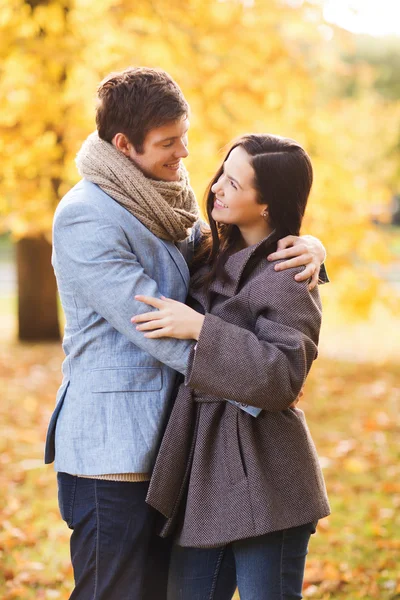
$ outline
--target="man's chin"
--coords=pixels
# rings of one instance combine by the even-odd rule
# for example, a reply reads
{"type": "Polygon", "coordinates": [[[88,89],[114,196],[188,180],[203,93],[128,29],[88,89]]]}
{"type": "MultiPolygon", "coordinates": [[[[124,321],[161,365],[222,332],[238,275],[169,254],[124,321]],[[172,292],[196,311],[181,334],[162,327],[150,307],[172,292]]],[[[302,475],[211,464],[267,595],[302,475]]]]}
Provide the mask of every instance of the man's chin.
{"type": "Polygon", "coordinates": [[[153,173],[144,173],[146,177],[158,181],[172,182],[176,182],[180,180],[180,177],[179,172],[175,174],[173,173],[163,171],[161,174],[161,172],[153,173]]]}
{"type": "Polygon", "coordinates": [[[174,171],[168,170],[170,169],[165,169],[163,175],[163,180],[171,182],[175,182],[180,180],[180,170],[174,171]]]}

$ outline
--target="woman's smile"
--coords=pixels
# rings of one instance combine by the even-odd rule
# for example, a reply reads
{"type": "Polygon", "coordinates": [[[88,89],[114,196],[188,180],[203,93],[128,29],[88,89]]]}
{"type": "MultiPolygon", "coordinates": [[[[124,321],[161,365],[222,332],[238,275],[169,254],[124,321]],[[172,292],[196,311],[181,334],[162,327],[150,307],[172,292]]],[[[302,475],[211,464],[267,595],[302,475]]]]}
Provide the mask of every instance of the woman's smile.
{"type": "Polygon", "coordinates": [[[220,200],[216,197],[215,196],[214,204],[214,208],[220,209],[227,208],[229,207],[226,205],[220,200]]]}

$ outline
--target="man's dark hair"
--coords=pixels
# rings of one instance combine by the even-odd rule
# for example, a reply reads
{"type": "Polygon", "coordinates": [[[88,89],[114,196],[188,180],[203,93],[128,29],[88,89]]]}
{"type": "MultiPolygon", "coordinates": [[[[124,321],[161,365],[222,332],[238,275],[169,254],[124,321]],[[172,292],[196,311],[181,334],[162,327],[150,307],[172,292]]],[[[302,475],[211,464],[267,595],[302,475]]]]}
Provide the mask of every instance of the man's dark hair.
{"type": "Polygon", "coordinates": [[[179,87],[173,79],[163,70],[143,67],[134,68],[130,67],[121,72],[115,72],[108,75],[100,84],[97,91],[98,97],[98,102],[96,110],[96,121],[98,133],[100,138],[111,143],[114,136],[118,133],[123,133],[139,153],[143,152],[143,146],[146,135],[150,130],[180,119],[189,113],[189,107],[179,87]]]}

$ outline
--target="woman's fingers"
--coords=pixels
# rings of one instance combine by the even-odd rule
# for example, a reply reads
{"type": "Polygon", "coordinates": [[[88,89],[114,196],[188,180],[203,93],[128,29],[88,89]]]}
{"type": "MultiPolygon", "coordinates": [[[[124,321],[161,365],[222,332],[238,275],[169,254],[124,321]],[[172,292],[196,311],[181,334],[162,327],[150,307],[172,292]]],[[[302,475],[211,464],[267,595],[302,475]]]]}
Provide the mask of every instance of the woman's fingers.
{"type": "Polygon", "coordinates": [[[136,323],[149,321],[158,320],[165,316],[160,312],[165,306],[165,302],[168,300],[163,300],[153,297],[142,295],[136,295],[135,299],[143,303],[151,306],[158,309],[157,311],[153,311],[136,315],[130,319],[132,323],[136,323]]]}
{"type": "Polygon", "coordinates": [[[149,321],[156,321],[161,319],[164,318],[164,314],[160,311],[153,311],[151,312],[143,313],[135,316],[131,318],[131,322],[134,323],[141,323],[149,321]]]}
{"type": "Polygon", "coordinates": [[[156,331],[149,332],[144,334],[144,337],[149,338],[153,338],[171,337],[170,333],[170,329],[167,327],[163,327],[165,328],[154,330],[156,331]]]}
{"type": "Polygon", "coordinates": [[[135,295],[135,299],[139,301],[154,307],[155,308],[162,309],[164,306],[165,300],[162,300],[158,298],[146,296],[144,295],[135,295]]]}
{"type": "Polygon", "coordinates": [[[166,320],[164,319],[160,319],[156,320],[152,320],[137,326],[135,330],[144,331],[149,331],[154,330],[161,329],[167,326],[168,324],[166,320]]]}

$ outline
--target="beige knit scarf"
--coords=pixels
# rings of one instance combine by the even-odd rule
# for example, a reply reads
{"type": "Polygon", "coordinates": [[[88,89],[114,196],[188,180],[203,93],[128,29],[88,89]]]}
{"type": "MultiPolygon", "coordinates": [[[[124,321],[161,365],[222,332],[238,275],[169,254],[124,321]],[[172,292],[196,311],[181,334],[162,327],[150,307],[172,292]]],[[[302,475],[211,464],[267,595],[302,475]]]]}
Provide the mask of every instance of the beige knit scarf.
{"type": "Polygon", "coordinates": [[[137,168],[133,162],[111,144],[99,138],[97,132],[93,132],[84,142],[76,158],[76,164],[79,172],[82,177],[97,185],[132,214],[156,236],[163,239],[175,242],[184,240],[189,234],[188,229],[192,227],[199,216],[198,207],[194,194],[190,186],[186,169],[181,164],[180,171],[180,179],[176,182],[159,181],[148,178],[137,168]]]}

